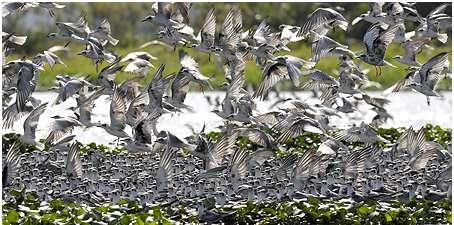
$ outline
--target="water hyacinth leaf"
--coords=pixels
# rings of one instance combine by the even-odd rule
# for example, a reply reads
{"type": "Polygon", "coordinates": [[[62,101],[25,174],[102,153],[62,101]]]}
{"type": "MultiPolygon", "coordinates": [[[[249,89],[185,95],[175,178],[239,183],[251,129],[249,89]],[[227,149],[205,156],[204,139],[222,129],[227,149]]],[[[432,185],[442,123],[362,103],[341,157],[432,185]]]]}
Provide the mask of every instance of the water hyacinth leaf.
{"type": "Polygon", "coordinates": [[[6,216],[6,221],[4,221],[11,224],[14,223],[18,221],[20,217],[18,212],[16,210],[12,210],[8,212],[6,216]]]}
{"type": "Polygon", "coordinates": [[[385,218],[386,223],[387,222],[391,222],[393,220],[390,214],[386,213],[384,214],[385,218]]]}

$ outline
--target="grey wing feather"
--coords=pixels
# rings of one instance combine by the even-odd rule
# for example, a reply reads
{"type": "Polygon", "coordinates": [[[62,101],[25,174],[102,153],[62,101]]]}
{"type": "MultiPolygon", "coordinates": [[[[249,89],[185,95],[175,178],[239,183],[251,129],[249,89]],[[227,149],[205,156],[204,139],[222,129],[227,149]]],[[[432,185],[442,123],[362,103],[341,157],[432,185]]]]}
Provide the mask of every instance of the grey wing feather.
{"type": "Polygon", "coordinates": [[[118,128],[122,130],[125,128],[126,112],[126,102],[124,98],[120,93],[118,88],[116,88],[112,96],[112,99],[110,107],[110,114],[111,126],[114,127],[118,128]]]}
{"type": "Polygon", "coordinates": [[[39,119],[41,115],[44,111],[45,110],[48,103],[44,103],[32,110],[24,122],[23,126],[24,130],[24,135],[28,136],[34,139],[35,138],[36,128],[37,128],[39,119]]]}
{"type": "Polygon", "coordinates": [[[82,175],[82,163],[80,157],[80,147],[78,142],[75,142],[70,146],[67,157],[66,164],[66,173],[68,177],[73,177],[71,178],[83,176],[82,175]]]}

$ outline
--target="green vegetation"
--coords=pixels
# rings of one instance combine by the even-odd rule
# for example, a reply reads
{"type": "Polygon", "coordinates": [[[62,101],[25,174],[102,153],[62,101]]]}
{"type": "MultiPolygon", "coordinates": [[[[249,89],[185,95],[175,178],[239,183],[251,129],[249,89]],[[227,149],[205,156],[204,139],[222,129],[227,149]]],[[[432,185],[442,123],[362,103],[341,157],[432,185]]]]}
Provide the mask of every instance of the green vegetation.
{"type": "MultiPolygon", "coordinates": [[[[61,74],[66,74],[87,77],[94,82],[98,75],[96,69],[91,60],[82,56],[75,55],[85,47],[76,43],[72,43],[73,47],[71,53],[66,57],[62,55],[62,60],[68,66],[56,65],[52,68],[46,66],[44,71],[40,73],[39,80],[39,89],[47,89],[55,84],[55,76],[61,74]]],[[[365,69],[369,69],[369,78],[373,81],[379,82],[385,88],[391,86],[406,75],[406,67],[396,61],[391,59],[393,55],[401,55],[404,53],[402,48],[393,43],[387,53],[388,60],[398,68],[382,67],[382,76],[376,76],[374,67],[359,62],[365,69]]],[[[181,66],[179,63],[178,53],[167,47],[158,45],[149,46],[143,49],[138,49],[141,43],[136,46],[122,49],[116,48],[112,48],[119,56],[125,56],[128,52],[139,51],[147,51],[159,59],[151,63],[157,67],[161,64],[166,64],[165,72],[169,74],[173,72],[178,72],[181,66]]],[[[217,67],[217,63],[214,56],[211,56],[211,63],[208,59],[208,55],[199,53],[192,49],[186,48],[185,50],[199,62],[202,73],[213,78],[212,83],[215,88],[219,89],[222,83],[225,82],[223,69],[217,67]]],[[[245,74],[247,82],[255,86],[261,81],[261,69],[250,59],[247,64],[245,74]]],[[[289,53],[284,51],[279,54],[288,54],[306,59],[310,58],[311,50],[309,44],[303,42],[299,43],[295,43],[289,46],[293,51],[289,53]]],[[[317,65],[317,68],[333,76],[338,76],[336,71],[339,61],[336,57],[329,57],[321,60],[317,65]]],[[[450,44],[430,51],[423,51],[418,56],[419,62],[424,62],[433,56],[441,52],[450,51],[450,44]]],[[[438,85],[440,89],[446,90],[451,88],[451,79],[446,79],[438,85]]],[[[121,72],[117,76],[117,82],[120,82],[135,75],[121,72]]],[[[353,51],[358,52],[364,48],[358,43],[354,43],[349,46],[353,51]]],[[[289,82],[282,82],[281,87],[288,90],[294,88],[289,82]]],[[[7,61],[22,58],[22,55],[12,55],[7,57],[7,61]]],[[[150,81],[155,70],[153,68],[144,83],[150,81]]],[[[200,86],[194,85],[193,88],[194,91],[200,90],[200,86]]],[[[109,64],[103,63],[100,69],[109,64]]],[[[32,58],[33,54],[26,57],[32,58]]],[[[60,40],[58,43],[64,45],[60,40]]]]}
{"type": "MultiPolygon", "coordinates": [[[[425,200],[413,200],[407,203],[395,202],[386,203],[368,202],[350,203],[343,201],[328,201],[310,197],[305,201],[290,201],[257,203],[245,202],[214,209],[213,199],[205,199],[204,204],[207,209],[220,215],[218,223],[233,224],[374,224],[444,224],[452,222],[451,200],[447,199],[436,202],[425,200]]],[[[95,207],[76,203],[68,202],[62,199],[54,199],[49,202],[40,202],[36,194],[31,192],[11,190],[14,200],[7,203],[3,202],[3,224],[7,225],[14,224],[27,224],[31,225],[40,224],[117,224],[123,225],[134,224],[149,224],[202,223],[195,210],[187,206],[194,204],[189,200],[179,200],[178,206],[173,208],[167,205],[142,206],[136,201],[121,199],[115,204],[106,203],[95,207]]]]}
{"type": "MultiPolygon", "coordinates": [[[[391,224],[451,223],[451,199],[435,202],[424,200],[414,200],[408,203],[392,202],[388,203],[368,202],[361,202],[351,205],[341,201],[327,201],[311,197],[307,202],[297,201],[267,202],[261,203],[243,202],[221,208],[214,208],[214,199],[205,199],[204,204],[206,208],[221,215],[221,222],[228,224],[250,224],[254,223],[267,224],[391,224]]],[[[3,224],[101,224],[164,224],[185,223],[199,223],[200,219],[195,210],[191,199],[180,199],[175,209],[167,205],[142,206],[136,201],[122,199],[115,204],[108,203],[91,206],[76,203],[69,199],[54,199],[47,203],[39,201],[36,193],[16,190],[10,190],[14,200],[2,202],[3,206],[3,224]]],[[[321,141],[318,135],[307,133],[299,137],[292,139],[284,145],[284,150],[276,149],[276,153],[283,155],[294,153],[300,154],[308,149],[315,149],[320,145],[321,141]]],[[[428,140],[436,141],[445,147],[452,144],[452,130],[426,124],[426,136],[428,140]]],[[[104,154],[114,154],[123,153],[127,150],[123,148],[112,149],[106,146],[93,143],[82,146],[82,153],[94,148],[104,154]]],[[[381,136],[394,143],[405,129],[401,128],[381,128],[377,130],[381,136]]],[[[2,136],[3,153],[8,150],[11,144],[18,140],[18,134],[6,134],[2,136]]],[[[258,147],[245,138],[239,138],[237,144],[242,148],[255,151],[258,147]]],[[[214,142],[220,136],[218,132],[209,132],[207,137],[214,142]]],[[[23,145],[20,149],[22,153],[33,151],[36,147],[23,145]]],[[[355,143],[344,143],[353,148],[355,143]]]]}
{"type": "MultiPolygon", "coordinates": [[[[316,134],[307,132],[296,138],[291,139],[283,145],[283,148],[273,150],[280,155],[285,155],[293,153],[302,153],[308,149],[316,149],[322,142],[318,134],[316,134]]],[[[448,128],[442,128],[437,125],[426,124],[425,128],[426,134],[426,139],[430,141],[434,141],[446,148],[450,145],[452,145],[452,129],[448,128]]],[[[93,143],[82,145],[81,150],[84,153],[90,150],[96,150],[101,153],[108,154],[112,154],[123,153],[127,151],[125,147],[118,147],[114,148],[101,144],[97,144],[93,142],[93,143]]],[[[392,143],[394,143],[406,129],[401,127],[401,128],[378,128],[378,134],[392,143]]],[[[4,155],[14,142],[20,142],[19,138],[19,134],[10,133],[2,135],[2,148],[4,155]]],[[[254,151],[260,147],[254,144],[244,137],[239,137],[236,144],[242,149],[254,151]]],[[[38,150],[35,146],[23,144],[22,143],[20,149],[22,153],[38,150]]],[[[216,141],[220,136],[220,132],[209,132],[207,135],[210,141],[216,141]]],[[[343,143],[350,147],[357,147],[358,143],[343,143]]],[[[47,145],[44,151],[48,151],[49,147],[47,145]]],[[[384,147],[384,143],[380,144],[384,147]]]]}

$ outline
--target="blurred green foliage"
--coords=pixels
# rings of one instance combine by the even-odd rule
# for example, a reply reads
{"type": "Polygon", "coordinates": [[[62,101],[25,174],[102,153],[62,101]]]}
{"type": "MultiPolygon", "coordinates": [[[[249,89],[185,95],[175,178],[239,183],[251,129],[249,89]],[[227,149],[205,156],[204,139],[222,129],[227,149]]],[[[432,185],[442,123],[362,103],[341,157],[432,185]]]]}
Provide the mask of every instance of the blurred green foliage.
{"type": "MultiPolygon", "coordinates": [[[[244,201],[209,210],[220,215],[216,223],[224,224],[349,224],[447,224],[452,222],[452,200],[447,198],[439,201],[416,199],[406,202],[395,201],[386,203],[369,200],[351,204],[345,201],[320,199],[313,197],[308,197],[307,201],[293,201],[287,200],[257,203],[244,201]]],[[[193,209],[195,203],[194,199],[180,199],[177,207],[171,207],[167,204],[158,204],[150,206],[142,205],[137,200],[120,199],[116,204],[108,203],[88,207],[87,205],[58,198],[41,203],[36,193],[16,190],[9,190],[14,199],[3,203],[3,211],[2,218],[4,224],[116,224],[198,224],[204,222],[193,209]]],[[[212,202],[214,198],[204,198],[204,202],[212,202]]]]}
{"type": "MultiPolygon", "coordinates": [[[[147,51],[159,59],[153,63],[156,67],[162,63],[166,63],[166,73],[177,72],[180,67],[177,53],[166,47],[158,45],[152,45],[143,49],[138,49],[143,43],[156,39],[156,28],[150,23],[141,23],[141,19],[150,14],[153,3],[127,2],[110,3],[102,2],[80,3],[67,3],[65,8],[55,10],[55,17],[50,17],[47,11],[41,8],[34,8],[8,16],[3,19],[3,31],[28,36],[27,41],[24,45],[16,48],[17,53],[7,58],[9,60],[32,56],[54,45],[63,45],[67,42],[46,38],[47,34],[57,31],[54,22],[75,22],[79,16],[84,15],[92,28],[104,18],[108,18],[110,22],[113,36],[121,41],[117,46],[108,46],[107,49],[123,56],[129,52],[141,50],[147,51]]],[[[202,24],[204,17],[210,8],[215,8],[216,12],[218,31],[229,9],[233,7],[238,7],[242,10],[244,30],[257,26],[264,18],[274,31],[278,31],[279,24],[302,25],[309,14],[319,7],[332,7],[339,11],[343,8],[343,14],[350,22],[357,16],[368,11],[368,3],[263,3],[259,2],[247,3],[205,3],[193,3],[190,24],[197,34],[202,24]]],[[[97,74],[94,66],[89,59],[75,55],[85,47],[76,43],[70,43],[71,53],[66,56],[59,54],[68,67],[57,65],[53,68],[48,68],[40,74],[39,84],[40,88],[47,88],[53,85],[55,76],[59,74],[67,74],[85,76],[96,78],[97,74]]],[[[381,83],[384,87],[388,87],[406,75],[405,67],[391,58],[395,55],[403,55],[403,49],[398,45],[392,44],[387,52],[386,59],[399,68],[384,67],[382,76],[376,78],[374,68],[361,63],[366,68],[370,69],[370,78],[381,83]]],[[[363,34],[370,24],[364,21],[350,27],[346,33],[340,29],[336,29],[328,35],[343,44],[347,44],[355,52],[364,51],[361,41],[363,34]]],[[[224,81],[223,69],[219,68],[213,56],[210,63],[207,55],[197,53],[190,49],[185,49],[199,62],[203,74],[215,77],[212,85],[218,89],[224,81]]],[[[451,42],[442,44],[434,40],[430,45],[435,49],[422,51],[418,56],[418,61],[423,62],[440,52],[451,50],[451,42]]],[[[278,54],[288,54],[306,59],[311,56],[310,44],[306,41],[290,44],[291,53],[283,52],[278,54]]],[[[257,85],[261,78],[261,71],[251,59],[246,68],[246,80],[253,85],[257,85]]],[[[338,61],[334,56],[322,60],[317,64],[318,68],[334,76],[338,61]]],[[[441,3],[421,3],[416,3],[416,7],[423,16],[441,3]]],[[[440,89],[451,89],[451,80],[440,83],[440,89]]],[[[118,82],[132,76],[126,73],[118,73],[118,82]]],[[[279,84],[285,89],[292,89],[290,83],[283,82],[279,84]]],[[[415,24],[408,22],[407,27],[415,27],[415,24]]],[[[450,15],[450,7],[445,11],[450,15]]],[[[192,89],[199,90],[199,86],[192,89]]]]}

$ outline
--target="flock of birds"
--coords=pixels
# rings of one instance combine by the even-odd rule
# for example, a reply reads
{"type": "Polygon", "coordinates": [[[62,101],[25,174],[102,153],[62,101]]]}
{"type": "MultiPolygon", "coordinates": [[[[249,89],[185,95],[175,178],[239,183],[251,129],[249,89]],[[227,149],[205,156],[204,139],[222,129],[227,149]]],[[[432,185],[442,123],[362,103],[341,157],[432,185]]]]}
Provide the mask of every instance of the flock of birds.
{"type": "MultiPolygon", "coordinates": [[[[368,80],[367,72],[354,62],[358,59],[376,67],[376,76],[381,74],[381,66],[394,66],[385,60],[385,53],[391,42],[399,43],[405,50],[405,56],[394,56],[397,61],[408,66],[408,75],[389,90],[394,92],[409,88],[427,96],[427,104],[431,96],[439,96],[435,89],[438,82],[451,74],[448,60],[449,52],[441,52],[423,63],[417,61],[417,54],[433,42],[447,42],[447,34],[442,32],[451,27],[452,18],[443,12],[449,4],[442,4],[424,17],[409,3],[370,3],[370,11],[353,20],[351,26],[362,20],[372,23],[362,39],[366,51],[359,54],[327,36],[336,26],[346,31],[350,24],[342,14],[332,8],[319,8],[310,14],[303,26],[281,25],[276,33],[264,20],[254,28],[245,31],[240,10],[234,6],[227,14],[217,34],[217,18],[214,8],[208,12],[197,36],[189,23],[192,3],[153,3],[152,14],[142,19],[158,28],[159,41],[178,49],[181,68],[177,73],[165,74],[165,65],[158,66],[151,81],[143,88],[140,83],[154,66],[151,62],[157,58],[146,52],[131,52],[123,58],[106,49],[108,45],[114,46],[120,41],[114,38],[107,18],[92,29],[83,16],[75,22],[56,22],[57,33],[50,33],[47,37],[67,42],[66,46],[57,46],[38,54],[30,60],[24,58],[3,63],[3,129],[11,128],[19,119],[26,116],[20,140],[12,145],[3,156],[3,188],[20,187],[35,191],[44,200],[60,197],[69,201],[79,201],[92,204],[124,198],[139,199],[140,203],[167,202],[172,205],[189,198],[200,216],[208,216],[202,200],[213,196],[217,205],[222,206],[246,199],[259,202],[268,200],[301,199],[311,196],[333,199],[352,198],[355,202],[367,199],[404,201],[415,197],[429,199],[451,198],[451,152],[439,144],[425,139],[424,129],[408,128],[394,144],[378,135],[376,129],[392,116],[385,109],[388,99],[368,96],[363,90],[375,83],[368,80]],[[210,57],[214,55],[225,71],[225,97],[214,112],[225,120],[219,138],[215,141],[207,137],[204,129],[182,139],[167,131],[157,129],[156,124],[161,115],[168,113],[182,113],[192,108],[184,102],[191,83],[211,89],[210,78],[202,73],[197,62],[183,48],[192,48],[210,57]],[[46,64],[52,67],[64,63],[56,53],[66,49],[70,43],[79,43],[87,47],[78,54],[93,61],[99,74],[95,81],[69,75],[57,75],[56,80],[58,96],[53,103],[43,103],[32,96],[40,74],[46,64]],[[94,127],[102,127],[108,133],[118,138],[116,143],[128,149],[128,154],[102,154],[93,149],[81,155],[80,146],[71,133],[75,127],[94,127]],[[281,80],[290,80],[295,87],[314,91],[321,103],[311,105],[299,99],[280,99],[278,111],[257,114],[253,99],[264,100],[281,80]],[[369,104],[377,114],[369,124],[365,122],[344,130],[330,126],[329,118],[338,114],[354,112],[359,101],[369,104]],[[74,117],[56,115],[52,117],[49,134],[43,143],[37,141],[35,135],[41,114],[47,109],[74,97],[78,104],[68,109],[73,111],[74,117]],[[308,149],[301,155],[291,154],[285,157],[277,157],[272,149],[285,150],[285,143],[307,132],[321,137],[322,143],[317,149],[308,149]],[[94,103],[102,94],[110,97],[110,124],[103,124],[91,120],[94,103]],[[256,90],[248,91],[245,87],[245,61],[252,58],[262,70],[262,79],[256,90]],[[276,54],[285,51],[292,52],[286,45],[302,41],[312,43],[312,57],[306,60],[290,55],[276,54]],[[329,56],[338,56],[340,62],[337,78],[315,67],[319,60],[329,56]],[[251,151],[240,148],[236,142],[239,137],[246,137],[258,150],[251,151]],[[20,154],[20,143],[34,145],[48,150],[20,154]],[[124,70],[132,74],[129,79],[117,85],[114,81],[117,72],[124,70]],[[405,22],[417,23],[416,29],[408,33],[405,22]],[[98,66],[105,61],[110,63],[99,71],[98,66]],[[346,146],[346,142],[360,144],[354,148],[346,146]],[[129,125],[133,131],[132,136],[124,130],[129,125]]],[[[53,11],[66,6],[53,3],[24,3],[3,4],[3,17],[22,12],[31,7],[45,7],[53,17],[53,11]]],[[[26,41],[26,37],[2,32],[3,56],[7,56],[26,41]]]]}

